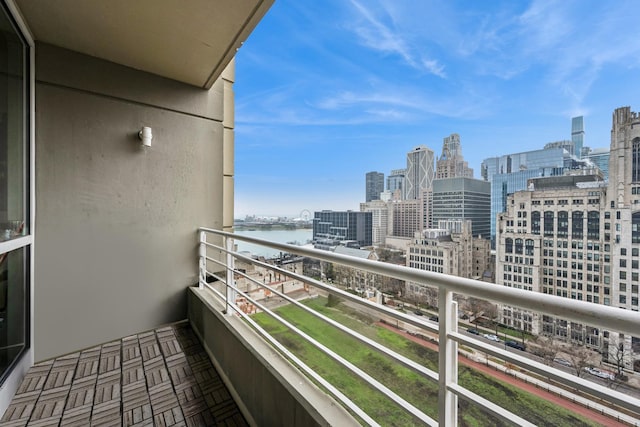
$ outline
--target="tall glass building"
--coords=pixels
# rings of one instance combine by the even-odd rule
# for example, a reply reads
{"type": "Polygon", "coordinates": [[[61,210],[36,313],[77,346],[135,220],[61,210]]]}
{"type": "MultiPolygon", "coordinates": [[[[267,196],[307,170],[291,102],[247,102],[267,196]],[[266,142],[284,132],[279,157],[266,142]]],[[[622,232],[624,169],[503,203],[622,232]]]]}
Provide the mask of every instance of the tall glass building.
{"type": "Polygon", "coordinates": [[[390,174],[387,178],[387,190],[393,194],[398,189],[402,195],[403,188],[403,184],[405,179],[406,169],[394,169],[396,170],[391,170],[390,174]]]}
{"type": "Polygon", "coordinates": [[[470,220],[472,225],[471,231],[474,236],[481,236],[488,239],[490,234],[491,190],[490,182],[464,177],[437,179],[433,181],[432,221],[436,225],[439,221],[458,220],[470,220]]]}
{"type": "Polygon", "coordinates": [[[366,173],[366,203],[374,200],[380,200],[380,195],[384,190],[384,173],[374,171],[366,173]]]}
{"type": "Polygon", "coordinates": [[[577,166],[578,162],[568,151],[560,147],[542,149],[505,155],[486,159],[481,163],[481,175],[484,180],[491,182],[490,236],[493,248],[495,248],[496,226],[496,216],[505,210],[508,195],[526,189],[527,179],[537,177],[563,175],[565,170],[571,169],[577,166]]]}
{"type": "Polygon", "coordinates": [[[609,164],[610,152],[609,148],[599,148],[591,149],[587,147],[583,150],[582,160],[588,160],[602,171],[604,179],[608,181],[609,173],[609,164]]]}
{"type": "Polygon", "coordinates": [[[582,149],[584,145],[584,134],[585,136],[584,127],[584,121],[583,116],[580,116],[572,118],[572,126],[571,137],[574,147],[574,152],[577,157],[580,158],[582,153],[582,149]]]}
{"type": "Polygon", "coordinates": [[[372,212],[338,211],[323,210],[314,213],[313,226],[313,239],[317,246],[334,246],[339,243],[347,241],[356,242],[358,246],[372,246],[372,212]]]}

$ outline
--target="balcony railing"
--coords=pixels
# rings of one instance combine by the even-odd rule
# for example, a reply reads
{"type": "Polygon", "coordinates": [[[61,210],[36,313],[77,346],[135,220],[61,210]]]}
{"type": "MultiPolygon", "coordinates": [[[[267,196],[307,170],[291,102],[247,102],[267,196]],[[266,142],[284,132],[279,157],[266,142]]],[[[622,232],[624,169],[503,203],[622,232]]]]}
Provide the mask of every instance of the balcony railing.
{"type": "Polygon", "coordinates": [[[531,381],[547,385],[547,389],[571,394],[574,400],[631,425],[640,425],[640,420],[635,418],[640,412],[640,400],[636,398],[513,352],[461,333],[458,329],[458,311],[453,296],[459,294],[553,316],[634,336],[639,336],[640,313],[462,278],[297,246],[273,242],[202,227],[199,231],[200,253],[200,288],[210,288],[225,304],[226,314],[240,316],[296,366],[364,422],[371,425],[378,425],[375,419],[358,406],[347,396],[308,366],[264,329],[236,303],[241,299],[276,320],[397,404],[400,408],[427,425],[458,425],[458,399],[465,400],[509,424],[522,425],[535,425],[503,407],[480,396],[458,383],[458,345],[486,354],[488,364],[491,357],[521,368],[530,375],[531,381]],[[290,322],[260,301],[238,288],[235,278],[242,277],[257,287],[270,292],[353,337],[372,350],[380,353],[418,374],[438,384],[438,419],[433,419],[385,385],[290,322]],[[234,239],[321,261],[344,266],[438,289],[438,324],[431,323],[342,290],[335,286],[277,266],[251,258],[234,250],[234,239]],[[385,318],[397,320],[427,335],[437,333],[439,349],[438,372],[432,371],[402,355],[308,307],[275,287],[254,278],[234,267],[236,260],[255,265],[299,282],[385,318]],[[579,395],[587,395],[601,403],[594,403],[579,395]],[[533,380],[536,375],[546,380],[533,380]]]}

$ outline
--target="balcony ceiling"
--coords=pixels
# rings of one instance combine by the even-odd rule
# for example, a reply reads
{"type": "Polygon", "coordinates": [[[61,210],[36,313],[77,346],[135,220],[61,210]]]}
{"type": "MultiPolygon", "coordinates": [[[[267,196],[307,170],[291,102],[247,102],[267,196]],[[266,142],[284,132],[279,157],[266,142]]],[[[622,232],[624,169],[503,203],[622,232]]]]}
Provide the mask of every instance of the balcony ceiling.
{"type": "Polygon", "coordinates": [[[65,48],[200,87],[209,88],[234,56],[236,51],[251,32],[272,4],[273,0],[120,0],[15,0],[35,40],[65,48]]]}

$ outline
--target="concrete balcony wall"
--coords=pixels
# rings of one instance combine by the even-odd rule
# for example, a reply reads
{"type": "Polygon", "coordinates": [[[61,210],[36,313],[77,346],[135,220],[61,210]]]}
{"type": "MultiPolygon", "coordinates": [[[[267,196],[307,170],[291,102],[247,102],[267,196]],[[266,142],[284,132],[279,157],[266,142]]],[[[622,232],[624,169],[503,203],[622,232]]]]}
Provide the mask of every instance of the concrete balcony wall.
{"type": "Polygon", "coordinates": [[[233,140],[223,136],[234,127],[225,123],[225,108],[233,108],[233,99],[224,93],[231,88],[233,70],[229,71],[208,90],[198,88],[50,45],[36,44],[36,206],[34,348],[36,361],[89,346],[187,317],[185,287],[197,282],[197,255],[196,230],[199,225],[223,229],[224,204],[234,200],[224,182],[232,179],[232,171],[223,172],[224,157],[233,156],[233,140]],[[141,147],[138,133],[143,125],[153,128],[152,147],[141,147]]]}
{"type": "Polygon", "coordinates": [[[305,377],[269,345],[243,321],[237,315],[227,316],[222,313],[224,307],[207,289],[190,288],[188,293],[189,311],[189,320],[193,329],[199,337],[215,366],[251,424],[261,426],[350,426],[360,425],[347,411],[305,377]]]}

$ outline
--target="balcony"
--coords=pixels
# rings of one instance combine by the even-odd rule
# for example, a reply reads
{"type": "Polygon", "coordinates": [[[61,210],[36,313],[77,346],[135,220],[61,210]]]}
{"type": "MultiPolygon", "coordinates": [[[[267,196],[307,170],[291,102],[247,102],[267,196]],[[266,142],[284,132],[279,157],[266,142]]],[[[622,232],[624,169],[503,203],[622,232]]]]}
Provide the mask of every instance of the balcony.
{"type": "MultiPolygon", "coordinates": [[[[266,241],[205,228],[199,230],[199,285],[188,289],[188,323],[140,334],[33,366],[4,419],[8,425],[41,425],[34,419],[16,416],[18,410],[57,413],[60,420],[68,413],[77,417],[93,414],[92,423],[110,420],[127,425],[210,425],[224,421],[220,414],[229,416],[239,425],[384,425],[390,422],[378,411],[372,411],[359,396],[346,393],[343,381],[332,381],[301,356],[297,344],[281,332],[290,331],[342,370],[371,390],[376,399],[386,400],[396,407],[401,425],[467,425],[469,413],[482,414],[481,425],[547,425],[550,421],[535,415],[529,419],[519,412],[516,404],[501,404],[466,385],[459,374],[473,364],[473,369],[484,372],[479,378],[494,377],[517,384],[550,402],[552,407],[568,407],[569,425],[640,425],[640,400],[625,392],[532,359],[518,349],[494,344],[459,327],[455,294],[472,296],[633,335],[640,323],[640,313],[576,301],[540,294],[353,257],[266,241]],[[379,304],[305,275],[295,263],[277,265],[254,259],[233,250],[235,239],[261,245],[298,256],[359,270],[363,274],[375,274],[438,288],[438,319],[430,320],[379,304]],[[376,337],[361,333],[356,321],[336,321],[327,311],[307,302],[324,298],[342,301],[362,324],[375,318],[374,326],[438,354],[433,369],[398,349],[382,344],[376,337]],[[354,359],[345,348],[336,348],[325,341],[332,329],[364,352],[389,361],[395,372],[382,377],[354,359]],[[426,408],[420,396],[407,396],[396,384],[396,369],[433,385],[435,407],[426,408]],[[220,394],[233,397],[238,407],[223,398],[221,411],[216,409],[213,388],[199,368],[213,374],[213,368],[203,359],[206,351],[221,379],[210,380],[220,389],[222,380],[229,389],[220,394]],[[323,326],[320,334],[293,323],[283,311],[292,307],[323,326]],[[130,372],[136,372],[142,389],[146,377],[147,392],[136,396],[136,406],[129,403],[133,392],[130,372]],[[58,382],[67,392],[55,406],[45,384],[58,382]],[[84,371],[96,391],[79,397],[74,384],[82,384],[84,371]],[[97,364],[99,355],[109,367],[109,354],[114,355],[118,380],[114,382],[109,369],[97,364]],[[164,381],[176,394],[159,399],[155,388],[164,381]],[[163,357],[164,375],[152,372],[153,355],[163,357]],[[49,372],[49,379],[36,380],[43,370],[49,372]],[[263,272],[261,276],[250,273],[250,265],[263,272]],[[110,399],[111,405],[104,386],[112,383],[110,399]],[[24,401],[28,394],[39,396],[39,400],[24,401]],[[87,358],[94,358],[93,372],[88,367],[87,358]]],[[[77,425],[88,425],[88,418],[75,418],[77,425]]]]}
{"type": "MultiPolygon", "coordinates": [[[[541,362],[514,348],[491,343],[481,337],[469,334],[458,325],[458,307],[453,294],[469,296],[521,308],[630,335],[638,335],[639,313],[578,301],[569,302],[564,298],[515,289],[322,251],[269,242],[209,229],[200,229],[200,287],[190,289],[189,318],[208,350],[227,372],[237,371],[236,360],[223,350],[207,346],[209,331],[221,329],[212,322],[226,323],[249,348],[257,335],[272,345],[275,351],[325,392],[342,405],[357,422],[372,425],[389,423],[357,403],[358,396],[348,396],[341,384],[332,383],[309,365],[318,363],[304,360],[290,336],[283,338],[282,329],[288,330],[354,376],[398,407],[416,425],[457,425],[473,407],[487,416],[484,422],[523,425],[545,424],[548,420],[537,418],[529,419],[510,410],[510,405],[501,404],[463,384],[459,377],[460,360],[479,358],[498,375],[505,374],[550,392],[543,397],[552,400],[554,406],[566,406],[584,414],[587,418],[606,425],[640,425],[640,400],[616,385],[596,382],[541,362]],[[280,251],[359,270],[361,274],[374,274],[438,288],[438,323],[366,299],[304,275],[301,268],[284,264],[279,266],[256,260],[233,251],[233,239],[266,246],[280,251]],[[322,334],[315,334],[307,324],[299,326],[281,310],[281,306],[293,307],[355,341],[369,351],[437,386],[437,410],[430,412],[380,376],[367,371],[346,352],[327,343],[322,334]],[[426,347],[437,341],[438,366],[432,369],[397,350],[380,343],[376,338],[356,330],[343,321],[337,321],[316,305],[303,303],[312,295],[341,301],[359,316],[371,320],[412,339],[427,338],[431,343],[421,342],[426,347]],[[248,273],[250,265],[265,272],[262,276],[248,273]],[[280,326],[263,326],[272,321],[280,326]],[[564,405],[570,401],[578,406],[564,405]]],[[[311,401],[302,406],[314,405],[311,401]]],[[[238,394],[243,395],[240,385],[238,394]]]]}

